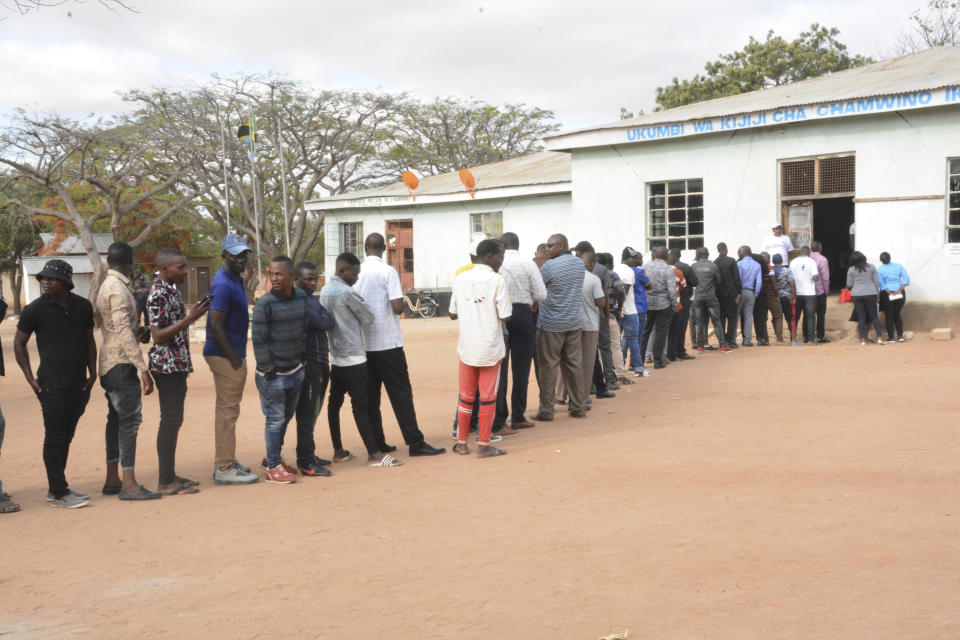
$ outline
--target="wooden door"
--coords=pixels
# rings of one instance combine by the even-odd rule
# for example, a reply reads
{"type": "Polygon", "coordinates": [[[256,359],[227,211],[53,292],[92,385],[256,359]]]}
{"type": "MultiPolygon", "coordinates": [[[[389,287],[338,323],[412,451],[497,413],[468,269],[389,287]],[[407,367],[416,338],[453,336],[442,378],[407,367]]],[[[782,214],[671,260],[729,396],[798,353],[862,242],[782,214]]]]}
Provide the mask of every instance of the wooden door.
{"type": "Polygon", "coordinates": [[[413,225],[412,220],[401,220],[387,221],[386,230],[387,262],[398,271],[401,285],[405,291],[414,288],[414,270],[413,225]]]}
{"type": "Polygon", "coordinates": [[[202,266],[197,268],[197,285],[196,300],[198,301],[208,294],[210,289],[210,267],[202,266]]]}

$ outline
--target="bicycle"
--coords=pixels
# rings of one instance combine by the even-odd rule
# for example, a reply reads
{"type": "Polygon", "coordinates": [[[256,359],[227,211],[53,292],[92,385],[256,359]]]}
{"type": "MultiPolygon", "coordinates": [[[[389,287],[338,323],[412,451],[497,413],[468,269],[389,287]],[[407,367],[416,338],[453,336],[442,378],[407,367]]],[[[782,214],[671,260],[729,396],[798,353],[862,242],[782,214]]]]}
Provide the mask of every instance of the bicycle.
{"type": "Polygon", "coordinates": [[[422,291],[411,290],[404,293],[403,299],[409,311],[410,315],[417,314],[424,318],[432,318],[437,314],[438,308],[438,304],[433,300],[428,292],[422,291]],[[410,294],[414,294],[417,296],[416,305],[411,301],[410,294]]]}

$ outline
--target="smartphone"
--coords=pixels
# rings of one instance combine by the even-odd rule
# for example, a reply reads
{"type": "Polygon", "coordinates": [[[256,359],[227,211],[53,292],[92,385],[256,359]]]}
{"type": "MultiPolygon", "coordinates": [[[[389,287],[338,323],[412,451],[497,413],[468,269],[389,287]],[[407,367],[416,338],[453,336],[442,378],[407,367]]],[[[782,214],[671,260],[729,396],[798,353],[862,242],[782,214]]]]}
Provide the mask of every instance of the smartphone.
{"type": "Polygon", "coordinates": [[[205,305],[209,304],[212,300],[213,299],[213,295],[208,293],[207,295],[206,295],[200,300],[199,305],[205,305]]]}

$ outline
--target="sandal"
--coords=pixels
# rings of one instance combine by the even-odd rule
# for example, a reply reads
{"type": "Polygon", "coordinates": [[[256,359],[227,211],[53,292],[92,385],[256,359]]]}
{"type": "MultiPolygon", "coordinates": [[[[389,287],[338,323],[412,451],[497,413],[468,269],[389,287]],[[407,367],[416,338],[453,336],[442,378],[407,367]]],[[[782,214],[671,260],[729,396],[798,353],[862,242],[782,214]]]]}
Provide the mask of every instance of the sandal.
{"type": "Polygon", "coordinates": [[[5,500],[0,503],[0,514],[17,512],[21,509],[20,505],[10,500],[5,500]]]}
{"type": "Polygon", "coordinates": [[[507,451],[491,446],[478,446],[477,455],[478,458],[484,458],[501,456],[507,454],[507,451]]]}
{"type": "Polygon", "coordinates": [[[102,492],[103,495],[118,495],[122,488],[122,484],[112,485],[114,484],[105,484],[103,485],[102,492]]]}
{"type": "Polygon", "coordinates": [[[466,455],[470,453],[469,449],[467,445],[459,443],[453,446],[452,451],[460,455],[466,455]]]}
{"type": "Polygon", "coordinates": [[[168,491],[162,491],[158,489],[157,493],[164,496],[170,496],[183,495],[196,494],[201,491],[194,486],[196,485],[180,484],[173,489],[168,491]]]}
{"type": "Polygon", "coordinates": [[[352,453],[347,450],[339,450],[335,452],[333,458],[333,462],[336,463],[347,461],[355,457],[352,453]]]}
{"type": "Polygon", "coordinates": [[[178,484],[183,485],[189,487],[195,487],[199,485],[200,482],[186,478],[184,478],[176,475],[175,479],[178,484]]]}
{"type": "Polygon", "coordinates": [[[404,463],[394,458],[389,454],[385,454],[379,461],[368,464],[368,466],[373,467],[395,467],[400,466],[404,463]]]}

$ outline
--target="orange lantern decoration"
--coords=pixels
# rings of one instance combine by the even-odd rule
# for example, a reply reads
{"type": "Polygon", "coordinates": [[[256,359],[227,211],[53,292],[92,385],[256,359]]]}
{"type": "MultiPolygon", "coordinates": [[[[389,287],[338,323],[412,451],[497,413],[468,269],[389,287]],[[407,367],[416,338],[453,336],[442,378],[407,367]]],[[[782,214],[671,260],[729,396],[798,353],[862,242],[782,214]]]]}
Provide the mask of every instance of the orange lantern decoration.
{"type": "Polygon", "coordinates": [[[415,201],[415,197],[413,191],[417,189],[419,185],[419,181],[416,175],[408,170],[402,173],[402,181],[408,189],[412,201],[415,201]]]}
{"type": "Polygon", "coordinates": [[[459,178],[466,188],[472,199],[475,197],[475,190],[476,180],[472,173],[467,168],[462,168],[459,172],[459,178]]]}

